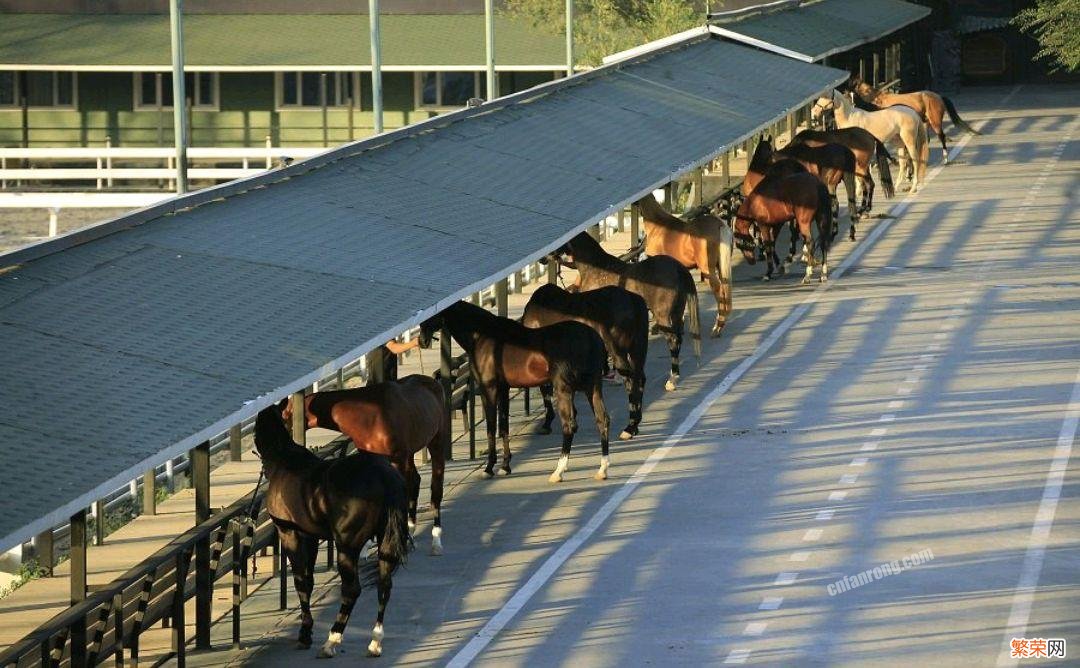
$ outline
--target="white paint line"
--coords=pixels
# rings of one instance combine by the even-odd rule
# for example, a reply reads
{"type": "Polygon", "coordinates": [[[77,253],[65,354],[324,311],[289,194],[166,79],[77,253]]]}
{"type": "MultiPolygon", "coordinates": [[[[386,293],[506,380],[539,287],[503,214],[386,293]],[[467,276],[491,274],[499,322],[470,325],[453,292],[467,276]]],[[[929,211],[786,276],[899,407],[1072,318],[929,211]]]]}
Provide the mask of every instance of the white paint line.
{"type": "Polygon", "coordinates": [[[893,400],[889,402],[887,407],[891,410],[895,410],[902,409],[905,402],[902,400],[893,400]]]}
{"type": "Polygon", "coordinates": [[[804,533],[802,540],[805,541],[810,542],[819,540],[823,534],[823,529],[809,529],[804,533]]]}
{"type": "Polygon", "coordinates": [[[783,597],[777,596],[768,596],[763,598],[758,608],[760,610],[776,610],[780,608],[783,601],[783,597]]]}
{"type": "Polygon", "coordinates": [[[860,467],[864,466],[868,463],[869,459],[868,457],[856,457],[850,462],[849,466],[856,467],[860,467]]]}
{"type": "Polygon", "coordinates": [[[751,650],[747,649],[737,649],[730,652],[724,662],[726,664],[744,664],[750,656],[751,650]]]}
{"type": "Polygon", "coordinates": [[[848,485],[853,484],[857,481],[859,475],[855,474],[846,474],[841,476],[840,481],[839,479],[840,484],[848,485]]]}
{"type": "Polygon", "coordinates": [[[795,583],[798,577],[798,572],[782,572],[777,575],[774,586],[786,586],[795,583]]]}
{"type": "Polygon", "coordinates": [[[875,437],[881,437],[886,435],[888,430],[887,428],[875,428],[870,431],[870,436],[875,437]]]}
{"type": "Polygon", "coordinates": [[[1045,484],[1043,493],[1032,529],[1019,580],[1014,593],[1010,614],[1004,635],[1004,648],[998,666],[1016,665],[1017,661],[1009,658],[1010,640],[1025,634],[1053,523],[1080,418],[1080,369],[1078,369],[1045,484]]]}
{"type": "Polygon", "coordinates": [[[797,562],[807,562],[812,554],[812,551],[798,551],[793,553],[790,558],[790,561],[797,562]]]}
{"type": "MultiPolygon", "coordinates": [[[[447,664],[448,668],[463,668],[471,663],[555,573],[596,531],[679,442],[713,404],[722,396],[793,327],[837,280],[843,276],[909,208],[917,193],[910,193],[890,209],[886,218],[875,226],[833,271],[832,280],[817,285],[810,294],[781,321],[747,358],[738,365],[693,409],[689,412],[663,444],[655,449],[630,478],[619,487],[595,514],[555,551],[447,664]]],[[[959,154],[974,135],[968,133],[950,149],[950,159],[959,154]]],[[[940,164],[928,173],[923,183],[928,185],[942,170],[944,165],[940,164]]],[[[1002,106],[1021,89],[1019,84],[1001,101],[1002,106]]]]}
{"type": "Polygon", "coordinates": [[[835,509],[824,509],[817,512],[815,519],[818,521],[827,521],[832,519],[835,514],[835,509]]]}
{"type": "Polygon", "coordinates": [[[872,441],[868,441],[862,445],[861,450],[865,452],[872,451],[876,450],[880,442],[872,441]]]}
{"type": "Polygon", "coordinates": [[[896,419],[894,414],[884,414],[879,417],[879,422],[883,422],[887,423],[892,422],[896,419]]]}
{"type": "Polygon", "coordinates": [[[907,395],[911,393],[914,388],[910,385],[905,384],[897,387],[897,394],[903,395],[907,395]]]}
{"type": "Polygon", "coordinates": [[[845,499],[848,493],[847,491],[834,491],[829,494],[828,501],[841,501],[845,499]]]}
{"type": "Polygon", "coordinates": [[[755,637],[762,635],[768,626],[768,622],[757,621],[748,623],[743,631],[743,635],[755,637]]]}

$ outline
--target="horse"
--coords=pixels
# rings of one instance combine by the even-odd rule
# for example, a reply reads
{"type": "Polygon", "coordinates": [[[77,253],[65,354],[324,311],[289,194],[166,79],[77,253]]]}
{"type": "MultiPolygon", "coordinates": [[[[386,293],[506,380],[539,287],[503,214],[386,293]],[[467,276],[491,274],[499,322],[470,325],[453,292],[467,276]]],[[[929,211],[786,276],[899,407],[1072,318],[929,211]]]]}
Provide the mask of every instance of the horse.
{"type": "Polygon", "coordinates": [[[905,106],[891,107],[877,111],[864,111],[855,107],[851,99],[834,89],[830,97],[821,97],[814,104],[811,114],[813,119],[818,119],[825,110],[833,109],[838,127],[860,127],[867,130],[883,143],[898,139],[907,156],[901,156],[902,164],[901,171],[907,173],[907,160],[917,166],[912,171],[910,192],[916,192],[920,181],[924,180],[928,147],[926,128],[917,112],[905,106]]]}
{"type": "MultiPolygon", "coordinates": [[[[431,505],[434,516],[433,521],[431,554],[437,556],[443,553],[441,514],[446,454],[451,440],[450,418],[445,408],[444,390],[438,381],[423,375],[411,375],[401,379],[352,389],[315,392],[304,397],[305,424],[308,429],[318,427],[338,431],[350,438],[356,449],[386,457],[405,478],[409,502],[409,531],[415,528],[418,499],[421,478],[414,461],[414,454],[426,448],[431,459],[431,505]]],[[[292,406],[286,402],[283,406],[284,420],[292,420],[292,406]]]]}
{"type": "MultiPolygon", "coordinates": [[[[555,470],[548,479],[551,483],[561,482],[563,473],[567,470],[573,437],[577,430],[574,396],[577,391],[585,392],[589,398],[601,440],[600,466],[594,477],[598,480],[606,479],[609,466],[609,434],[610,420],[602,397],[602,380],[607,368],[607,354],[599,334],[587,325],[574,321],[565,321],[532,330],[517,321],[497,316],[479,306],[460,300],[421,324],[419,340],[422,347],[430,347],[436,330],[445,327],[453,338],[467,353],[471,372],[480,386],[489,446],[484,478],[494,476],[496,423],[503,443],[503,462],[499,473],[511,474],[509,438],[509,389],[551,385],[562,426],[563,438],[561,455],[555,470]]],[[[549,411],[545,424],[549,431],[553,417],[549,411]]]]}
{"type": "MultiPolygon", "coordinates": [[[[750,265],[756,262],[754,238],[750,235],[750,224],[756,224],[766,250],[767,270],[764,280],[771,279],[775,264],[780,264],[775,252],[776,229],[785,222],[794,220],[800,234],[808,243],[813,239],[812,224],[816,222],[818,231],[817,244],[822,250],[821,282],[826,281],[828,272],[827,255],[833,234],[832,207],[827,188],[818,178],[807,172],[777,177],[769,177],[763,180],[742,203],[736,213],[733,227],[736,244],[750,265]]],[[[803,284],[809,284],[812,275],[813,263],[811,256],[807,263],[803,284]]]]}
{"type": "Polygon", "coordinates": [[[792,159],[801,163],[812,174],[818,177],[826,186],[829,192],[833,211],[834,222],[839,213],[839,205],[836,192],[840,181],[844,181],[847,195],[849,219],[849,237],[853,242],[856,237],[856,225],[861,213],[855,202],[855,179],[856,161],[853,151],[845,146],[833,142],[820,146],[809,146],[805,144],[791,144],[774,153],[774,159],[792,159]]]}
{"type": "MultiPolygon", "coordinates": [[[[573,320],[592,327],[600,336],[618,372],[623,376],[628,394],[629,408],[629,422],[619,436],[620,440],[628,440],[637,434],[642,416],[642,402],[648,341],[649,314],[645,301],[638,295],[616,286],[610,286],[584,292],[569,292],[553,284],[543,284],[533,293],[526,305],[521,321],[525,326],[534,329],[567,320],[573,320]]],[[[552,406],[550,385],[544,385],[544,400],[548,433],[554,413],[552,406]]]]}
{"type": "Polygon", "coordinates": [[[897,105],[903,105],[916,111],[925,123],[929,125],[939,139],[942,148],[944,164],[948,164],[947,136],[943,128],[943,118],[946,112],[955,127],[977,135],[981,134],[961,118],[952,101],[947,97],[929,90],[914,91],[909,93],[893,93],[872,87],[869,83],[855,79],[852,83],[852,88],[860,98],[878,106],[885,108],[897,105]]]}
{"type": "Polygon", "coordinates": [[[870,172],[871,160],[875,158],[885,194],[889,199],[896,195],[889,164],[897,162],[889,153],[885,145],[864,128],[851,127],[826,131],[809,129],[799,132],[793,139],[789,147],[797,145],[822,146],[831,143],[839,144],[850,149],[855,157],[856,165],[855,175],[862,187],[862,199],[859,209],[859,215],[870,212],[873,205],[873,195],[875,191],[875,183],[870,172]]]}
{"type": "Polygon", "coordinates": [[[337,566],[341,581],[341,606],[327,640],[318,653],[319,658],[333,658],[361,589],[358,565],[362,547],[370,539],[377,539],[378,566],[375,576],[378,594],[378,614],[367,651],[374,657],[382,654],[384,614],[391,594],[393,573],[406,559],[411,543],[407,522],[407,498],[404,479],[385,458],[362,451],[335,460],[323,460],[293,440],[277,407],[272,406],[261,411],[256,418],[254,440],[268,483],[265,500],[267,510],[278,531],[282,547],[292,566],[295,588],[300,599],[301,617],[298,645],[304,650],[311,646],[314,621],[309,607],[314,583],[313,573],[319,539],[333,539],[338,547],[337,566]]]}
{"type": "Polygon", "coordinates": [[[671,358],[671,371],[665,387],[668,391],[675,391],[680,373],[679,355],[683,338],[683,321],[686,310],[689,310],[694,347],[698,358],[701,353],[700,316],[695,282],[689,271],[675,259],[666,255],[656,255],[635,263],[628,263],[606,252],[595,239],[583,232],[577,235],[553,253],[557,260],[579,272],[579,289],[585,291],[613,285],[621,287],[642,297],[655,318],[658,328],[665,334],[671,358]],[[571,255],[572,261],[563,260],[564,255],[571,255]]]}
{"type": "Polygon", "coordinates": [[[673,257],[688,269],[696,267],[707,280],[717,303],[717,316],[710,335],[717,338],[721,333],[732,310],[731,271],[731,259],[733,240],[730,228],[720,219],[706,212],[684,221],[665,210],[651,194],[638,201],[638,206],[644,222],[645,236],[645,253],[650,256],[667,255],[673,257]]]}
{"type": "MultiPolygon", "coordinates": [[[[772,144],[768,135],[763,135],[757,145],[741,185],[741,192],[744,200],[765,180],[777,179],[794,174],[809,173],[807,167],[799,161],[789,158],[784,158],[774,161],[774,153],[772,144]]],[[[789,263],[793,261],[796,251],[799,234],[795,220],[793,217],[789,224],[790,250],[785,262],[789,263]]],[[[765,258],[764,244],[761,244],[761,257],[765,258]]],[[[754,225],[755,236],[759,232],[758,227],[754,225]]]]}

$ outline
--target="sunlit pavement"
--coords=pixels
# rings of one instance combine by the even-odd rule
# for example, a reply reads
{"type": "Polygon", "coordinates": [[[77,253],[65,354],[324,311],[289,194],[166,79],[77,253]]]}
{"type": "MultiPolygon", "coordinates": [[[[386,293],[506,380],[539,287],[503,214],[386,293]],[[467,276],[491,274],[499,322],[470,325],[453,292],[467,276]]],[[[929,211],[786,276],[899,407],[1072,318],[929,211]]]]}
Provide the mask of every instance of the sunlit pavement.
{"type": "MultiPolygon", "coordinates": [[[[1053,489],[1052,461],[1064,464],[1059,439],[1080,365],[1080,215],[1075,210],[1080,174],[1080,87],[971,89],[954,97],[962,115],[984,130],[904,208],[899,218],[864,222],[856,244],[838,238],[830,264],[836,277],[826,289],[798,286],[800,274],[762,284],[763,266],[737,266],[736,316],[720,340],[707,341],[700,364],[687,352],[682,388],[671,394],[661,388],[667,361],[653,345],[643,435],[613,446],[609,481],[591,479],[598,459],[595,430],[583,401],[571,469],[561,486],[546,482],[557,455],[558,435],[517,440],[513,476],[487,481],[470,478],[453,490],[444,511],[446,555],[430,557],[425,526],[408,567],[397,575],[387,618],[382,664],[439,665],[474,654],[481,665],[701,665],[731,663],[774,665],[991,665],[1006,656],[1009,637],[1067,638],[1071,657],[1080,654],[1080,515],[1076,457],[1070,459],[1051,527],[1043,494],[1053,489]],[[687,418],[732,371],[743,374],[695,420],[687,418]],[[567,559],[567,539],[615,508],[567,559]],[[877,567],[880,575],[844,592],[838,582],[877,567]],[[1040,558],[1036,590],[1029,602],[1021,585],[1040,558]],[[914,556],[918,563],[891,575],[880,567],[914,556]],[[499,612],[497,632],[466,645],[499,612]],[[764,342],[773,344],[752,365],[739,367],[764,342]],[[670,449],[638,470],[666,439],[670,449]]],[[[247,650],[188,656],[195,664],[250,663],[281,666],[314,659],[315,650],[295,651],[296,613],[262,614],[247,650]]],[[[374,590],[365,590],[346,632],[338,662],[363,658],[374,619],[374,590]]],[[[316,612],[316,642],[324,639],[338,606],[337,587],[323,577],[316,612]]],[[[614,428],[626,417],[622,388],[608,386],[614,428]]]]}

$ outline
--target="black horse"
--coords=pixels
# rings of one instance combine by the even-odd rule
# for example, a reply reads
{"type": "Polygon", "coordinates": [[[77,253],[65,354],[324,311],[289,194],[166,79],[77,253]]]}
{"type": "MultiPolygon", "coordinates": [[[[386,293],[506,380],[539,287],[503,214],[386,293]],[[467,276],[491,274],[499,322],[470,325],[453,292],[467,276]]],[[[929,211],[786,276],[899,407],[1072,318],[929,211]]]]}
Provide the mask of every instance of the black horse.
{"type": "MultiPolygon", "coordinates": [[[[629,422],[620,435],[620,439],[628,440],[637,434],[642,415],[642,399],[645,380],[645,364],[648,346],[648,308],[641,297],[622,288],[611,286],[585,292],[571,293],[553,284],[544,284],[534,292],[526,306],[521,321],[526,327],[537,328],[568,320],[580,322],[591,327],[600,335],[616,369],[624,378],[629,400],[629,422]]],[[[543,433],[549,433],[554,414],[551,399],[551,385],[543,385],[542,389],[546,411],[543,433]]]]}
{"type": "Polygon", "coordinates": [[[362,546],[370,539],[378,537],[378,569],[376,579],[378,594],[378,614],[368,651],[373,656],[381,656],[384,614],[391,593],[393,572],[404,562],[411,545],[408,528],[407,499],[404,479],[385,457],[360,451],[343,458],[325,461],[294,442],[277,407],[268,407],[258,414],[255,426],[255,446],[262,460],[267,480],[266,507],[279,533],[281,544],[293,568],[294,583],[301,605],[301,625],[298,641],[300,647],[305,649],[311,646],[313,621],[310,605],[318,540],[332,538],[338,546],[337,566],[341,579],[342,602],[328,639],[319,652],[320,657],[333,657],[361,589],[358,564],[362,546]]]}
{"type": "Polygon", "coordinates": [[[689,271],[673,258],[665,255],[652,256],[635,263],[628,263],[606,252],[595,239],[583,232],[576,236],[555,252],[557,259],[567,266],[577,269],[580,278],[579,290],[586,291],[608,286],[619,286],[642,297],[655,318],[658,327],[666,337],[671,357],[671,373],[665,386],[669,391],[675,389],[680,373],[679,355],[683,337],[683,319],[688,306],[695,352],[700,358],[701,346],[700,316],[695,282],[689,271]],[[572,258],[569,262],[561,257],[568,253],[572,258]]]}
{"type": "Polygon", "coordinates": [[[531,329],[514,320],[497,316],[478,306],[460,300],[421,325],[420,346],[429,347],[435,331],[444,327],[468,355],[471,371],[480,387],[489,445],[485,477],[493,477],[496,458],[496,421],[503,444],[502,474],[510,474],[509,421],[509,389],[552,385],[563,431],[562,453],[558,465],[549,478],[550,482],[560,482],[567,468],[573,437],[577,430],[574,394],[579,390],[588,394],[601,440],[601,462],[595,478],[606,479],[609,462],[609,420],[602,394],[602,379],[607,367],[607,356],[602,339],[593,329],[578,322],[567,321],[536,329],[531,329]]]}

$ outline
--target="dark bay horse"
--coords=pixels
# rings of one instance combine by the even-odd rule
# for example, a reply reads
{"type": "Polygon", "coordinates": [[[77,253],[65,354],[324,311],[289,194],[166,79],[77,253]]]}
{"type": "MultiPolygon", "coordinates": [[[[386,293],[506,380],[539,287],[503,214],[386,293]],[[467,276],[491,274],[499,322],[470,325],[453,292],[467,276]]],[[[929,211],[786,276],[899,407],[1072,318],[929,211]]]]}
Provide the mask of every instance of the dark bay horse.
{"type": "MultiPolygon", "coordinates": [[[[642,416],[642,402],[649,331],[648,307],[641,297],[620,287],[610,286],[584,292],[569,292],[552,283],[540,286],[531,296],[525,308],[521,321],[526,327],[537,328],[568,320],[580,322],[593,328],[600,336],[619,373],[623,376],[628,394],[629,408],[629,422],[620,435],[620,440],[628,440],[637,434],[642,416]]],[[[551,400],[551,385],[543,385],[546,413],[545,425],[549,433],[554,413],[551,400]]]]}
{"type": "MultiPolygon", "coordinates": [[[[765,248],[768,265],[765,281],[771,278],[775,264],[780,264],[775,252],[777,229],[786,222],[794,220],[799,232],[812,249],[812,239],[816,239],[822,253],[821,281],[827,280],[827,254],[833,234],[832,207],[827,189],[817,178],[806,172],[777,177],[766,177],[744,201],[735,215],[734,234],[738,246],[749,264],[754,265],[756,245],[750,231],[751,224],[756,224],[765,248]],[[812,232],[814,222],[818,232],[815,238],[812,232]]],[[[808,284],[812,274],[813,262],[810,256],[803,283],[808,284]]]]}
{"type": "Polygon", "coordinates": [[[861,213],[867,213],[872,210],[875,184],[870,171],[871,161],[875,159],[885,196],[891,199],[896,194],[889,164],[897,162],[888,151],[884,144],[868,131],[858,126],[825,131],[807,129],[800,132],[794,137],[790,145],[803,144],[810,146],[819,146],[830,143],[840,144],[850,149],[856,158],[856,166],[855,175],[859,180],[862,187],[862,203],[859,209],[861,213]]]}
{"type": "Polygon", "coordinates": [[[407,522],[407,497],[403,478],[389,463],[386,458],[360,451],[339,459],[323,460],[294,442],[277,407],[270,407],[260,412],[256,419],[254,440],[267,478],[266,507],[279,533],[282,547],[292,566],[295,586],[301,604],[301,625],[297,644],[304,649],[311,646],[313,623],[310,605],[318,539],[333,539],[338,547],[337,565],[341,580],[341,606],[328,638],[318,654],[321,659],[334,656],[362,586],[358,566],[362,547],[370,539],[377,540],[378,564],[377,568],[378,612],[368,651],[372,656],[381,656],[385,610],[391,594],[393,572],[405,561],[410,544],[407,522]]]}
{"type": "Polygon", "coordinates": [[[503,462],[499,472],[511,474],[509,438],[509,389],[551,385],[562,426],[563,438],[561,457],[549,480],[558,483],[567,469],[573,437],[577,430],[574,394],[580,390],[588,395],[601,439],[601,461],[595,479],[606,480],[609,463],[609,419],[602,395],[602,378],[607,369],[607,355],[602,339],[591,327],[575,321],[565,321],[532,330],[517,321],[497,316],[478,306],[460,300],[421,324],[420,343],[424,348],[430,346],[434,333],[445,325],[453,339],[467,352],[471,371],[480,388],[489,445],[485,477],[493,477],[496,458],[496,422],[503,444],[503,462]]]}
{"type": "MultiPolygon", "coordinates": [[[[442,555],[441,505],[445,467],[445,455],[451,439],[450,419],[445,409],[443,388],[435,379],[421,375],[411,375],[401,379],[359,388],[312,393],[304,398],[307,429],[318,427],[341,432],[351,439],[356,449],[387,457],[405,478],[409,501],[409,529],[415,528],[418,496],[421,479],[414,461],[414,454],[426,448],[431,459],[431,505],[433,512],[432,555],[442,555]]],[[[283,409],[284,420],[291,420],[292,407],[286,403],[283,409]]]]}
{"type": "Polygon", "coordinates": [[[628,263],[606,252],[595,239],[583,232],[577,235],[555,252],[556,258],[579,272],[579,288],[585,291],[612,285],[622,287],[643,297],[659,328],[666,337],[671,357],[671,374],[664,387],[671,392],[676,389],[680,371],[679,357],[683,336],[683,321],[686,310],[689,310],[692,336],[696,354],[700,357],[700,316],[695,282],[690,272],[672,257],[664,255],[653,256],[636,263],[628,263]],[[572,261],[563,261],[562,255],[571,255],[572,261]]]}
{"type": "Polygon", "coordinates": [[[856,238],[856,224],[862,212],[855,202],[855,180],[856,160],[853,152],[845,146],[834,143],[828,143],[820,146],[809,146],[805,144],[792,144],[774,153],[773,159],[793,159],[799,162],[824,183],[829,191],[833,209],[834,225],[839,212],[837,189],[838,185],[843,179],[847,196],[850,225],[849,236],[852,241],[856,238]]]}
{"type": "Polygon", "coordinates": [[[860,98],[879,107],[887,107],[895,105],[903,105],[914,109],[939,138],[943,153],[943,163],[948,164],[947,136],[944,131],[942,121],[947,112],[951,121],[958,128],[977,135],[979,133],[961,118],[952,101],[947,97],[929,90],[914,91],[907,93],[893,93],[875,88],[863,81],[856,79],[851,82],[851,87],[860,98]]]}
{"type": "Polygon", "coordinates": [[[720,219],[705,211],[685,221],[665,210],[650,193],[637,203],[643,219],[645,234],[645,251],[648,256],[667,255],[673,257],[688,269],[697,268],[708,282],[716,300],[717,314],[711,333],[715,337],[720,335],[732,310],[731,269],[731,259],[733,240],[731,229],[720,219]]]}

